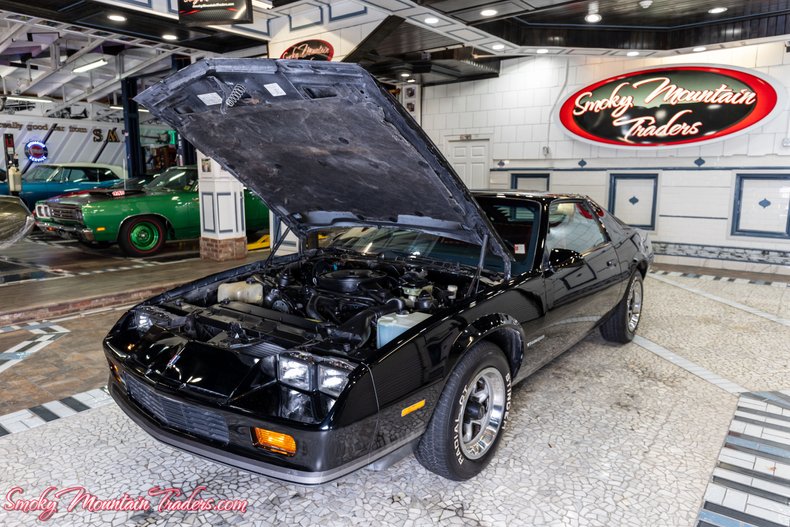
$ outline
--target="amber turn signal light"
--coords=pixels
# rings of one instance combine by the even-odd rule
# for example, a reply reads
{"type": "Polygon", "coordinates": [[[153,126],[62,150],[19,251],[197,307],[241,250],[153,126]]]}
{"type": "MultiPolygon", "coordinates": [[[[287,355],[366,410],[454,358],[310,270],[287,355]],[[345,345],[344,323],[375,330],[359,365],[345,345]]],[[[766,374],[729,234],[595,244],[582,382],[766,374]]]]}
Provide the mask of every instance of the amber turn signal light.
{"type": "Polygon", "coordinates": [[[293,437],[289,435],[260,428],[253,427],[252,429],[255,445],[278,454],[289,456],[294,456],[296,453],[296,443],[293,437]]]}

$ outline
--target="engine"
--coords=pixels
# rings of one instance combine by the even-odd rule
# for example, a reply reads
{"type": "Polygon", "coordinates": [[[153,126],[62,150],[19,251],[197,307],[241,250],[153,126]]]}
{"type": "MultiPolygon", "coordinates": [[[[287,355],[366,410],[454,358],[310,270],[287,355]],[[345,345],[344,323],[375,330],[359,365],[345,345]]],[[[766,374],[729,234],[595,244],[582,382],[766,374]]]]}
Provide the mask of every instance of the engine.
{"type": "MultiPolygon", "coordinates": [[[[179,309],[199,313],[206,321],[206,307],[213,315],[213,320],[230,318],[231,314],[238,313],[239,323],[231,322],[232,331],[223,326],[223,338],[248,343],[254,339],[255,331],[244,330],[244,322],[249,326],[252,315],[263,319],[256,325],[262,327],[264,321],[273,319],[311,329],[304,332],[306,338],[328,341],[349,349],[369,344],[381,347],[402,332],[456,301],[459,287],[467,286],[471,278],[455,270],[371,258],[355,257],[320,256],[309,259],[300,259],[285,265],[250,274],[239,279],[219,284],[214,290],[205,289],[197,290],[179,299],[179,309]]],[[[204,324],[190,335],[216,344],[219,332],[204,324]]]]}

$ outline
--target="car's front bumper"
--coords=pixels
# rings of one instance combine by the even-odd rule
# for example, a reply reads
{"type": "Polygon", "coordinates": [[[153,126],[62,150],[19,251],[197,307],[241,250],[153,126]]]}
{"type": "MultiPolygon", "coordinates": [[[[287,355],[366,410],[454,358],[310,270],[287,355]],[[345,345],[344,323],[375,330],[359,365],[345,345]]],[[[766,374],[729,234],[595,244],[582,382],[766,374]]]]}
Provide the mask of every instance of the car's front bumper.
{"type": "MultiPolygon", "coordinates": [[[[230,412],[223,412],[232,432],[229,444],[222,444],[192,435],[188,432],[168,427],[157,420],[130,396],[126,388],[111,373],[108,384],[109,392],[121,409],[139,426],[156,439],[166,444],[210,460],[276,479],[304,485],[312,485],[326,483],[361,468],[409,443],[414,437],[391,444],[373,453],[368,452],[351,459],[344,459],[341,465],[332,465],[334,460],[345,457],[342,451],[348,452],[349,443],[359,438],[359,431],[353,426],[338,430],[303,429],[275,424],[230,412]],[[292,435],[297,443],[297,455],[293,458],[267,452],[253,446],[248,431],[254,426],[292,435]],[[247,444],[241,444],[246,436],[247,444]]],[[[210,410],[217,413],[216,407],[210,410]]]]}
{"type": "Polygon", "coordinates": [[[43,231],[55,234],[65,238],[77,238],[86,241],[94,241],[95,239],[94,232],[90,229],[78,225],[72,226],[68,225],[64,225],[38,220],[36,222],[36,226],[43,231]]]}

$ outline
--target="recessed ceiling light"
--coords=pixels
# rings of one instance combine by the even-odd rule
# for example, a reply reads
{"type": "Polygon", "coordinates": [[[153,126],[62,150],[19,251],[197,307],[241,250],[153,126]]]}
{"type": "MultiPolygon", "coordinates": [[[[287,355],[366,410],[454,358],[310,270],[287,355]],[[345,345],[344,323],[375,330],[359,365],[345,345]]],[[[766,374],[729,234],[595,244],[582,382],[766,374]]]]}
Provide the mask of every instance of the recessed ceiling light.
{"type": "Polygon", "coordinates": [[[699,46],[692,49],[693,52],[701,52],[706,51],[707,48],[704,46],[699,46]]]}
{"type": "Polygon", "coordinates": [[[625,54],[629,57],[633,57],[641,55],[640,54],[640,52],[636,51],[630,51],[625,54]]]}
{"type": "Polygon", "coordinates": [[[178,38],[176,35],[172,34],[163,34],[162,37],[165,40],[170,41],[174,41],[178,39],[178,38]]]}
{"type": "Polygon", "coordinates": [[[536,52],[538,54],[546,54],[550,51],[549,50],[544,48],[539,48],[541,49],[537,49],[536,52]]]}
{"type": "Polygon", "coordinates": [[[124,22],[128,20],[125,16],[116,14],[110,14],[112,15],[108,15],[108,19],[115,22],[124,22]]]}
{"type": "Polygon", "coordinates": [[[589,14],[585,16],[585,21],[589,23],[597,23],[601,21],[602,20],[602,16],[600,14],[596,13],[589,13],[589,14]]]}
{"type": "Polygon", "coordinates": [[[491,9],[485,9],[480,12],[480,14],[485,17],[490,17],[495,16],[498,12],[497,10],[491,9]]]}
{"type": "Polygon", "coordinates": [[[505,47],[505,45],[501,43],[496,43],[491,46],[493,50],[503,50],[505,47]]]}
{"type": "Polygon", "coordinates": [[[406,72],[399,73],[401,77],[406,78],[410,76],[410,73],[406,72]]]}
{"type": "Polygon", "coordinates": [[[439,21],[440,20],[436,17],[426,17],[424,20],[425,23],[430,25],[437,24],[439,21]]]}
{"type": "Polygon", "coordinates": [[[708,13],[713,14],[720,14],[725,12],[729,9],[726,7],[715,7],[709,10],[708,9],[708,13]]]}
{"type": "Polygon", "coordinates": [[[415,79],[408,79],[407,82],[410,83],[414,83],[416,82],[415,79]]]}
{"type": "Polygon", "coordinates": [[[81,73],[85,72],[107,65],[108,61],[103,58],[98,59],[98,60],[83,64],[72,69],[72,73],[81,73]]]}

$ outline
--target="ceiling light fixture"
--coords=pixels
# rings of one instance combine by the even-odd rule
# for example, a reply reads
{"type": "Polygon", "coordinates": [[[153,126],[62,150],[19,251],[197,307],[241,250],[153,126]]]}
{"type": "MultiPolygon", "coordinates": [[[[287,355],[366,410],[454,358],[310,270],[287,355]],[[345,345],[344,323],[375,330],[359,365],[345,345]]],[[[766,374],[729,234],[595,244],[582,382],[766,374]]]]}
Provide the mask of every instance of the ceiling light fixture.
{"type": "Polygon", "coordinates": [[[415,83],[416,81],[416,80],[412,78],[413,79],[408,79],[407,82],[410,83],[415,83]]]}
{"type": "Polygon", "coordinates": [[[3,95],[8,100],[13,100],[29,102],[53,103],[53,101],[49,99],[46,99],[38,97],[31,96],[17,95],[3,95]]]}
{"type": "Polygon", "coordinates": [[[405,78],[410,77],[410,73],[406,72],[403,72],[399,74],[403,78],[405,78]]]}
{"type": "Polygon", "coordinates": [[[699,46],[692,49],[693,52],[701,52],[706,51],[707,48],[704,46],[699,46]]]}
{"type": "Polygon", "coordinates": [[[602,20],[602,16],[600,14],[596,13],[589,13],[589,14],[585,16],[585,21],[589,23],[597,23],[601,21],[602,20]]]}
{"type": "Polygon", "coordinates": [[[480,12],[480,14],[485,17],[490,17],[495,16],[498,12],[497,10],[491,9],[485,9],[480,12]]]}
{"type": "MultiPolygon", "coordinates": [[[[118,105],[112,105],[111,104],[110,109],[117,110],[123,110],[123,107],[118,105]]],[[[150,111],[146,109],[142,108],[138,108],[138,112],[145,113],[150,113],[150,111]]]]}
{"type": "Polygon", "coordinates": [[[165,40],[170,41],[174,41],[178,39],[178,38],[176,35],[172,34],[163,34],[162,37],[165,40]]]}
{"type": "Polygon", "coordinates": [[[641,55],[639,51],[630,51],[625,54],[629,57],[633,57],[641,55]]]}
{"type": "Polygon", "coordinates": [[[546,54],[550,51],[549,50],[544,48],[539,48],[541,49],[537,49],[536,52],[538,54],[546,54]]]}
{"type": "Polygon", "coordinates": [[[108,64],[107,60],[103,58],[78,66],[72,69],[72,73],[81,73],[85,72],[104,66],[108,64]]]}
{"type": "Polygon", "coordinates": [[[498,50],[503,50],[505,47],[505,45],[501,43],[496,43],[491,46],[493,50],[500,51],[498,50]]]}
{"type": "Polygon", "coordinates": [[[725,12],[729,9],[726,7],[715,7],[708,10],[709,15],[710,14],[720,14],[725,12]]]}
{"type": "Polygon", "coordinates": [[[424,20],[425,23],[431,25],[437,24],[439,21],[440,20],[436,17],[431,17],[426,17],[424,20]]]}
{"type": "Polygon", "coordinates": [[[125,16],[117,14],[109,14],[107,18],[112,21],[117,22],[124,22],[128,20],[125,16]]]}

